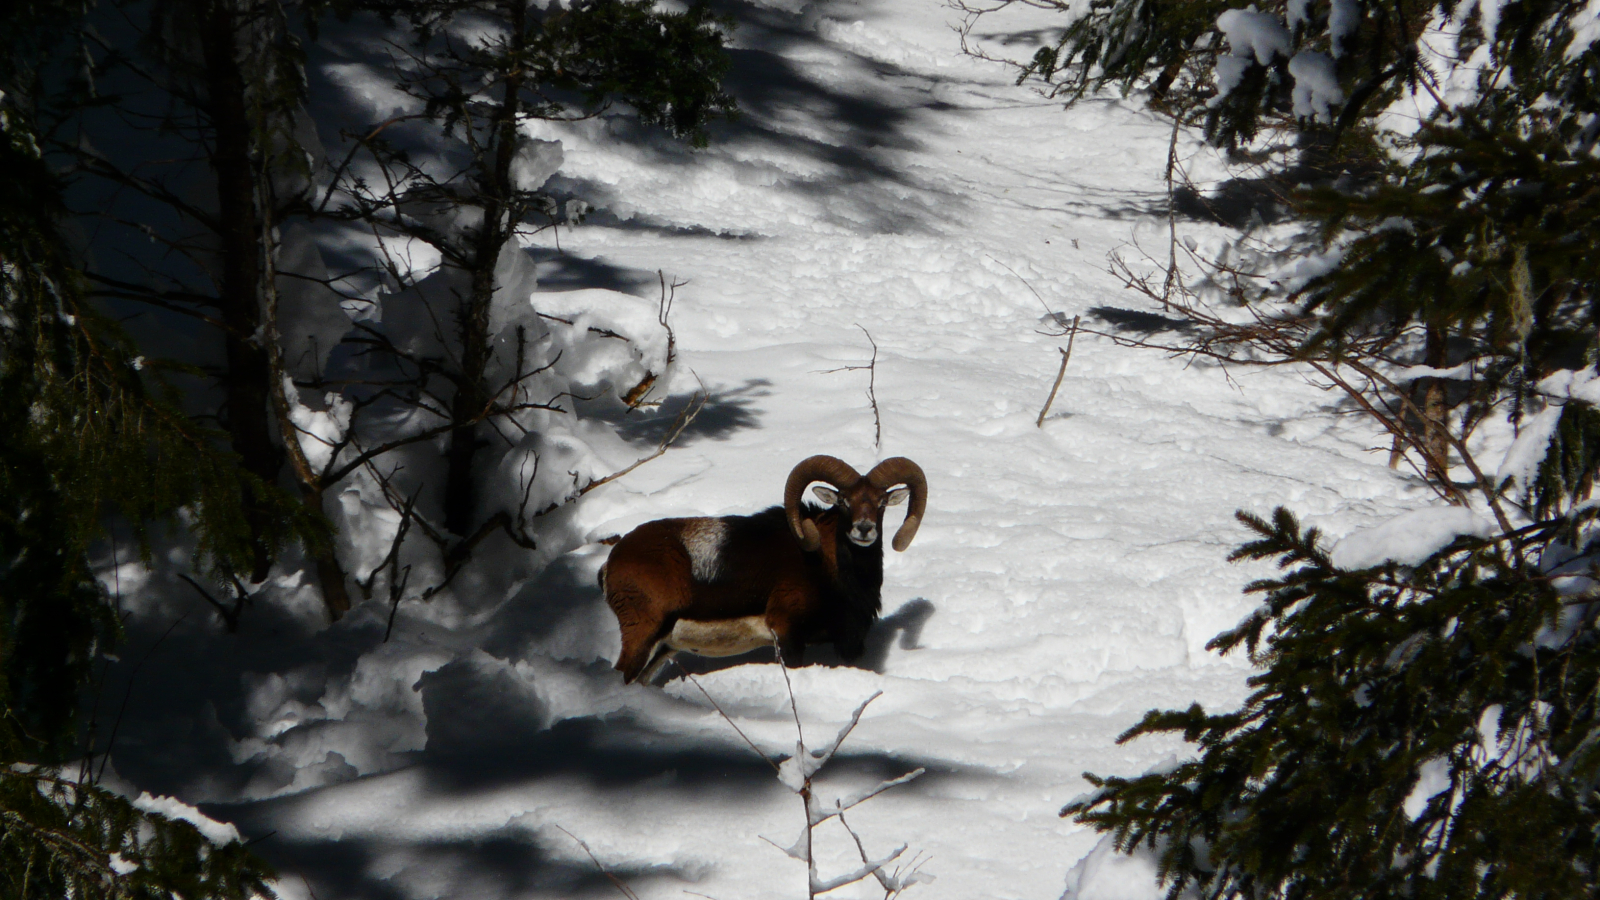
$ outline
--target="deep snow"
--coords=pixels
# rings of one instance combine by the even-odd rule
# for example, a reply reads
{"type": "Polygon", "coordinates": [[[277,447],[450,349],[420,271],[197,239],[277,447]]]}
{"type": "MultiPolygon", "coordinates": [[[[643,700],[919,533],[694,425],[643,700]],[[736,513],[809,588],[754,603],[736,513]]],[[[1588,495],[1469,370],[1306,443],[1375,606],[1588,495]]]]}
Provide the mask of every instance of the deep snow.
{"type": "MultiPolygon", "coordinates": [[[[593,579],[607,549],[596,541],[657,517],[751,512],[779,501],[786,471],[803,456],[824,451],[864,468],[892,454],[912,457],[928,473],[930,508],[914,545],[886,560],[883,622],[858,666],[813,665],[791,673],[808,741],[829,738],[862,698],[883,691],[821,779],[830,797],[924,766],[928,774],[867,803],[850,819],[876,856],[904,842],[936,879],[907,895],[933,898],[1152,898],[1151,866],[1095,852],[1098,836],[1056,814],[1087,786],[1079,773],[1136,774],[1183,750],[1176,742],[1113,743],[1147,708],[1238,702],[1245,664],[1206,653],[1204,643],[1256,605],[1239,588],[1260,572],[1224,562],[1243,534],[1232,512],[1286,505],[1336,538],[1420,504],[1426,490],[1387,467],[1387,444],[1297,371],[1226,372],[1080,335],[1049,419],[1033,424],[1060,361],[1050,314],[1091,316],[1094,307],[1139,305],[1107,272],[1107,254],[1165,245],[1167,125],[1129,101],[1094,97],[1067,110],[1014,85],[1006,70],[960,55],[952,11],[928,0],[737,4],[735,87],[744,118],[716,129],[710,149],[690,153],[613,118],[529,130],[563,147],[556,181],[597,207],[586,224],[533,240],[541,311],[573,308],[575,290],[619,291],[655,302],[657,270],[682,280],[673,317],[680,360],[666,411],[625,426],[613,466],[647,452],[673,410],[704,382],[708,407],[670,453],[588,496],[558,520],[568,539],[537,578],[515,576],[534,562],[507,544],[482,551],[509,576],[467,579],[433,601],[402,603],[393,640],[381,642],[388,609],[375,599],[326,630],[298,575],[285,575],[236,636],[222,636],[193,594],[126,561],[106,578],[136,617],[106,696],[129,701],[112,764],[134,789],[174,795],[240,827],[282,871],[279,893],[290,898],[491,898],[617,896],[574,838],[642,897],[790,898],[804,895],[805,869],[759,837],[790,845],[803,820],[799,805],[690,682],[624,687],[610,667],[619,639],[593,579]],[[871,345],[879,347],[873,385],[883,432],[879,449],[867,393],[871,345]]],[[[794,727],[780,670],[763,663],[710,670],[698,682],[769,755],[793,750],[794,727]]],[[[823,875],[855,867],[855,849],[836,833],[820,844],[823,875]]],[[[1186,134],[1178,146],[1193,172],[1219,174],[1211,153],[1186,134]]],[[[1205,244],[1222,236],[1214,226],[1180,220],[1179,231],[1205,244]]],[[[1026,55],[1029,45],[995,33],[990,46],[1026,55]]],[[[881,896],[870,880],[835,896],[881,896]]]]}

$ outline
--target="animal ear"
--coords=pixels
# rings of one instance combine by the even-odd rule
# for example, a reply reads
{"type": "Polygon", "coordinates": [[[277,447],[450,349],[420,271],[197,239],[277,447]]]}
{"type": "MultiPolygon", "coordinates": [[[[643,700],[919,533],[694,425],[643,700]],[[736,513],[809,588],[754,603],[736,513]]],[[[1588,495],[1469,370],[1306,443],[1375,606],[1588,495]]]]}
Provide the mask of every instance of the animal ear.
{"type": "Polygon", "coordinates": [[[831,488],[820,485],[813,487],[813,492],[817,499],[830,507],[836,505],[839,501],[839,496],[837,492],[831,488]]]}
{"type": "Polygon", "coordinates": [[[908,498],[911,490],[907,487],[898,487],[889,492],[885,501],[885,506],[893,506],[901,504],[908,498]]]}

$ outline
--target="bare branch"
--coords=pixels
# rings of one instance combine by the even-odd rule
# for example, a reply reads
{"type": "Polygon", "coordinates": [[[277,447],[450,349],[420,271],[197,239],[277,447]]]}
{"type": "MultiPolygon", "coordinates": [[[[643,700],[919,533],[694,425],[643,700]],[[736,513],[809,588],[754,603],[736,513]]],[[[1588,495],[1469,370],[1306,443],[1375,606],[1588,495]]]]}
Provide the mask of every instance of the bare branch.
{"type": "Polygon", "coordinates": [[[854,371],[865,370],[869,372],[869,383],[867,391],[870,407],[874,413],[875,431],[875,449],[881,450],[881,418],[875,396],[875,366],[877,358],[878,348],[875,341],[867,330],[857,322],[856,327],[862,330],[872,347],[872,356],[867,365],[843,366],[821,371],[821,374],[830,374],[845,371],[854,371]]]}
{"type": "Polygon", "coordinates": [[[185,573],[179,572],[178,577],[187,583],[207,601],[218,613],[223,620],[228,633],[236,633],[242,609],[249,599],[249,595],[239,586],[233,607],[230,609],[216,599],[197,582],[185,573]]]}
{"type": "Polygon", "coordinates": [[[1062,358],[1059,370],[1051,391],[1036,421],[1036,427],[1042,428],[1042,424],[1056,396],[1064,377],[1080,322],[1080,316],[1074,315],[1067,347],[1063,349],[1058,348],[1062,358]]]}
{"type": "Polygon", "coordinates": [[[601,874],[607,878],[623,895],[628,900],[639,900],[638,895],[625,883],[606,869],[585,842],[560,825],[554,825],[557,829],[571,838],[584,850],[601,874]]]}

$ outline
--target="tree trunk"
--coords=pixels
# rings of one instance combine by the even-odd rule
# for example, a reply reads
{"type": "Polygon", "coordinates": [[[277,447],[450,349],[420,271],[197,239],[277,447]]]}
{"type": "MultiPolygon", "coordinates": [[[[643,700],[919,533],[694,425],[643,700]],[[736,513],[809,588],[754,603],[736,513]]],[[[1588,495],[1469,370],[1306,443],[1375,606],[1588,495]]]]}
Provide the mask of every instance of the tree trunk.
{"type": "MultiPolygon", "coordinates": [[[[273,379],[281,376],[269,343],[276,339],[277,322],[263,322],[263,293],[276,289],[266,281],[275,276],[264,255],[274,252],[264,211],[258,203],[259,174],[252,153],[258,150],[250,116],[248,87],[240,58],[249,48],[240,47],[241,25],[237,0],[203,0],[203,52],[206,77],[205,110],[214,131],[214,145],[210,160],[217,184],[220,265],[219,310],[227,328],[224,336],[227,371],[224,379],[226,420],[232,446],[246,469],[270,487],[276,484],[285,453],[272,439],[279,426],[273,407],[273,379]]],[[[351,607],[344,574],[331,547],[312,558],[330,620],[340,619],[351,607]]],[[[270,514],[259,497],[246,497],[246,516],[256,539],[252,581],[264,580],[272,561],[272,550],[265,538],[270,514]]],[[[322,489],[301,477],[303,502],[321,516],[322,489]]],[[[298,440],[285,414],[280,437],[285,443],[298,440]]]]}
{"type": "MultiPolygon", "coordinates": [[[[475,528],[476,495],[472,466],[480,442],[476,434],[492,395],[484,377],[492,352],[489,333],[491,308],[496,286],[495,272],[501,253],[515,231],[511,169],[517,148],[522,77],[515,69],[505,77],[502,103],[493,111],[488,167],[481,182],[484,196],[482,221],[473,241],[469,296],[457,315],[462,351],[462,368],[450,411],[454,427],[450,433],[444,506],[446,529],[461,537],[469,537],[475,528]]],[[[519,0],[503,3],[502,10],[510,27],[510,54],[514,57],[526,46],[526,6],[519,0]]]]}
{"type": "MultiPolygon", "coordinates": [[[[1450,411],[1446,394],[1446,383],[1443,378],[1429,378],[1419,379],[1421,396],[1419,405],[1428,421],[1422,423],[1423,442],[1427,455],[1427,469],[1429,478],[1441,485],[1449,484],[1448,466],[1450,445],[1447,436],[1450,411]]],[[[1448,366],[1448,346],[1447,333],[1442,326],[1428,325],[1425,332],[1424,364],[1437,370],[1448,366]]]]}
{"type": "MultiPolygon", "coordinates": [[[[260,333],[261,227],[251,156],[252,140],[245,80],[239,61],[239,22],[231,0],[213,0],[203,6],[203,57],[206,77],[204,110],[213,128],[215,143],[209,160],[216,178],[218,205],[219,274],[218,295],[220,317],[226,326],[225,419],[233,450],[238,453],[246,470],[269,486],[275,484],[283,456],[271,439],[269,361],[260,333]]],[[[245,497],[246,514],[256,547],[251,581],[264,580],[272,560],[272,549],[265,539],[268,513],[259,497],[245,497]]]]}
{"type": "MultiPolygon", "coordinates": [[[[330,621],[338,621],[352,606],[346,583],[346,575],[337,558],[334,548],[330,546],[314,555],[314,564],[323,599],[330,621]]],[[[305,505],[319,512],[323,509],[323,491],[304,484],[302,490],[305,505]]]]}

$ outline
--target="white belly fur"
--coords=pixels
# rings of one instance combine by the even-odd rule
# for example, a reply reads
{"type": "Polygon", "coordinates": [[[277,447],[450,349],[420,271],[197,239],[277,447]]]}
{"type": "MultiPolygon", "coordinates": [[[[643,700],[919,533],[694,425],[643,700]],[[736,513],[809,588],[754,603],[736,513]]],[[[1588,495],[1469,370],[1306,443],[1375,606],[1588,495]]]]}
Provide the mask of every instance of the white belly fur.
{"type": "Polygon", "coordinates": [[[761,614],[725,620],[699,620],[679,619],[670,633],[652,648],[650,660],[638,679],[645,684],[652,684],[676,651],[690,652],[705,657],[725,657],[734,656],[756,649],[773,646],[776,638],[761,614]]]}
{"type": "Polygon", "coordinates": [[[740,618],[725,620],[697,620],[681,619],[676,622],[672,631],[662,642],[669,650],[681,650],[707,657],[727,657],[774,645],[775,637],[762,614],[740,618]]]}

